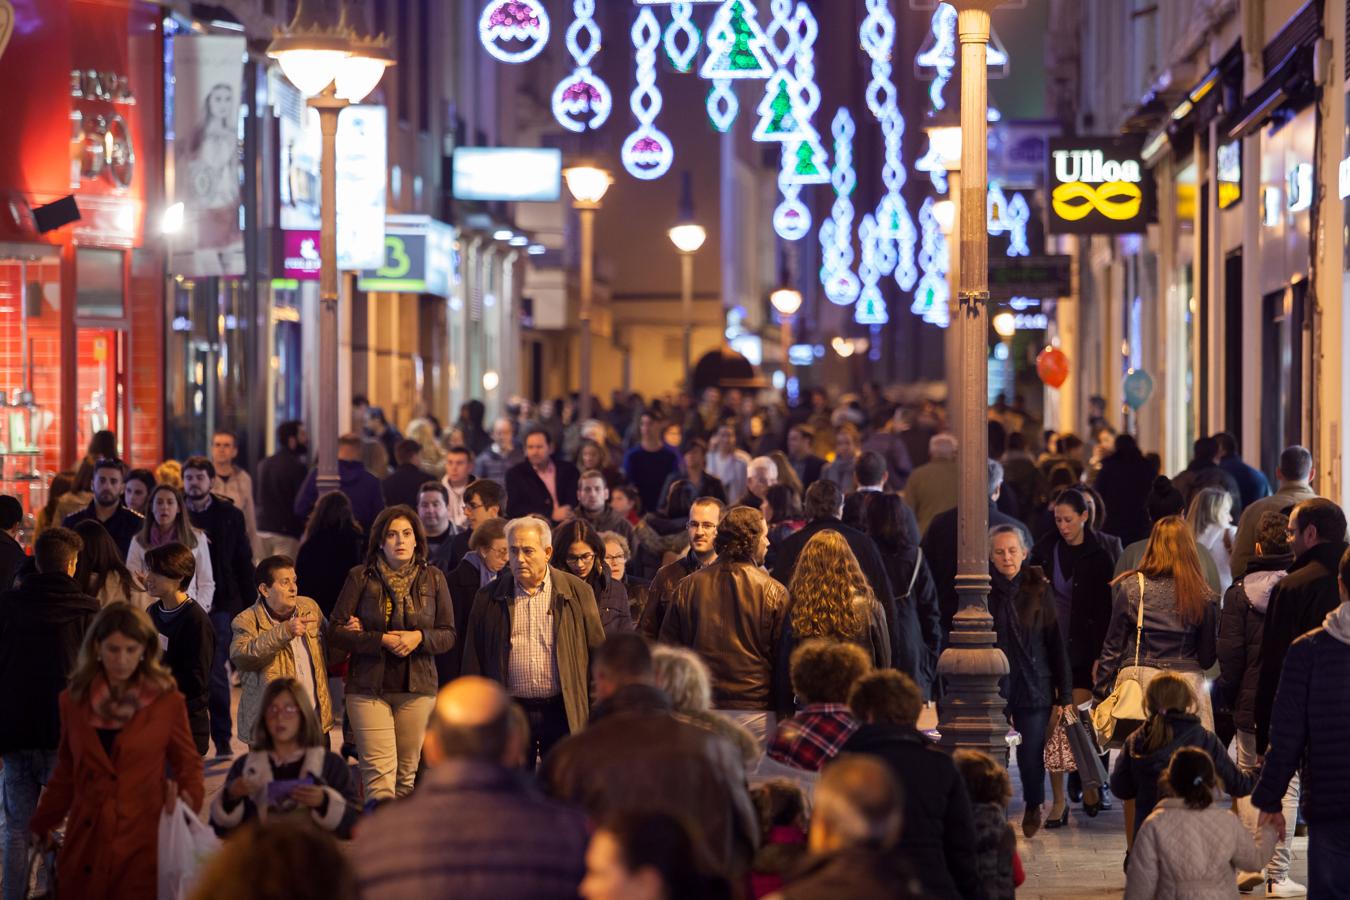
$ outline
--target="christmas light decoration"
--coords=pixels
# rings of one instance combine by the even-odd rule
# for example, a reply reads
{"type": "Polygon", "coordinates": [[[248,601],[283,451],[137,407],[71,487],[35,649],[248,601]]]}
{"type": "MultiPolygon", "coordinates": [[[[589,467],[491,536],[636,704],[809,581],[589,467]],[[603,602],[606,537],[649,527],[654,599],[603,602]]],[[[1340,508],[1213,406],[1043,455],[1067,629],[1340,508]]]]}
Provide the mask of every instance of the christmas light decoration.
{"type": "Polygon", "coordinates": [[[767,39],[757,20],[757,13],[754,5],[741,0],[725,0],[714,16],[707,38],[709,54],[700,71],[701,76],[709,80],[720,79],[767,78],[773,73],[765,52],[767,39]]]}
{"type": "Polygon", "coordinates": [[[484,8],[479,21],[480,40],[486,51],[495,58],[505,63],[523,63],[537,56],[547,43],[550,33],[550,20],[542,0],[492,0],[484,8]]]}
{"type": "Polygon", "coordinates": [[[779,182],[793,185],[823,184],[831,182],[828,166],[828,158],[817,134],[810,128],[807,138],[785,144],[783,167],[779,182]]]}
{"type": "Polygon", "coordinates": [[[566,33],[566,46],[575,63],[573,71],[556,85],[552,99],[552,107],[555,118],[564,128],[577,133],[600,128],[608,118],[612,110],[612,95],[606,83],[590,69],[590,64],[601,47],[601,33],[594,20],[595,0],[573,0],[574,19],[566,33]]]}
{"type": "Polygon", "coordinates": [[[856,176],[852,162],[852,143],[856,128],[851,114],[847,108],[839,108],[830,128],[834,139],[834,162],[831,179],[835,196],[830,219],[823,223],[820,232],[822,263],[820,272],[821,282],[828,299],[837,305],[848,305],[857,300],[860,289],[859,279],[852,271],[854,256],[852,242],[854,211],[852,193],[856,186],[856,176]]]}
{"type": "Polygon", "coordinates": [[[669,61],[673,68],[682,73],[691,71],[700,46],[701,32],[693,25],[692,16],[693,3],[689,0],[678,0],[672,4],[672,21],[664,33],[663,46],[669,61]]]}
{"type": "Polygon", "coordinates": [[[879,239],[875,217],[869,212],[863,218],[859,227],[859,238],[861,250],[859,269],[859,276],[862,286],[855,307],[854,319],[858,324],[871,325],[880,325],[888,322],[889,318],[885,302],[878,285],[881,274],[876,265],[876,255],[879,239]]]}
{"type": "Polygon", "coordinates": [[[922,237],[918,253],[918,261],[922,274],[915,289],[911,312],[927,322],[945,327],[948,319],[948,306],[950,294],[946,279],[948,263],[947,245],[934,213],[935,198],[927,197],[919,209],[919,222],[922,237]]]}
{"type": "Polygon", "coordinates": [[[1027,242],[1027,227],[1031,217],[1031,211],[1023,193],[1016,193],[1009,203],[1005,215],[1008,222],[1010,234],[1010,239],[1007,256],[1030,256],[1030,249],[1027,242]]]}
{"type": "Polygon", "coordinates": [[[990,180],[986,196],[987,214],[987,231],[990,236],[997,236],[1003,234],[1010,226],[1006,216],[1008,202],[1001,185],[997,180],[990,180]]]}
{"type": "Polygon", "coordinates": [[[762,142],[776,141],[783,142],[803,139],[805,134],[796,116],[792,75],[780,70],[770,78],[766,92],[757,110],[760,119],[752,136],[754,140],[762,142]]]}
{"type": "Polygon", "coordinates": [[[632,27],[631,36],[635,51],[636,85],[630,97],[630,107],[639,125],[623,142],[621,157],[625,169],[637,179],[652,180],[662,176],[670,169],[674,155],[672,141],[653,124],[662,107],[662,96],[656,86],[656,55],[662,34],[655,15],[649,6],[644,6],[632,27]]]}
{"type": "MultiPolygon", "coordinates": [[[[950,3],[943,2],[938,4],[930,21],[929,32],[915,60],[915,73],[917,77],[932,80],[929,91],[932,108],[940,111],[946,107],[944,92],[952,77],[956,64],[957,34],[957,13],[950,3]]],[[[1009,61],[1009,57],[996,33],[991,30],[990,39],[986,51],[986,63],[991,78],[1006,77],[1009,61]]]]}
{"type": "Polygon", "coordinates": [[[775,210],[772,221],[776,233],[786,241],[798,241],[809,233],[812,223],[810,211],[800,200],[801,187],[784,181],[786,171],[780,171],[778,182],[783,199],[775,210]]]}
{"type": "Polygon", "coordinates": [[[707,113],[711,123],[719,133],[725,133],[731,128],[739,111],[739,102],[730,79],[713,79],[706,103],[707,113]]]}
{"type": "Polygon", "coordinates": [[[917,235],[902,194],[906,176],[903,154],[904,119],[899,109],[891,59],[897,24],[886,0],[866,0],[867,12],[859,31],[861,45],[871,60],[871,77],[865,94],[868,109],[877,119],[883,130],[885,149],[882,178],[886,191],[879,202],[875,215],[880,243],[876,255],[876,263],[883,274],[893,274],[901,290],[912,290],[919,276],[914,263],[914,251],[917,235]]]}
{"type": "Polygon", "coordinates": [[[812,224],[809,209],[799,200],[802,184],[827,183],[832,179],[827,167],[827,157],[813,124],[813,118],[820,105],[821,95],[815,81],[814,46],[819,26],[804,0],[798,0],[794,15],[789,21],[786,14],[787,0],[774,0],[776,22],[787,37],[787,45],[780,50],[775,43],[770,49],[776,61],[792,61],[793,68],[790,77],[783,71],[785,87],[788,91],[788,101],[798,134],[785,142],[778,181],[783,199],[775,213],[776,232],[786,240],[795,241],[805,237],[812,224]]]}

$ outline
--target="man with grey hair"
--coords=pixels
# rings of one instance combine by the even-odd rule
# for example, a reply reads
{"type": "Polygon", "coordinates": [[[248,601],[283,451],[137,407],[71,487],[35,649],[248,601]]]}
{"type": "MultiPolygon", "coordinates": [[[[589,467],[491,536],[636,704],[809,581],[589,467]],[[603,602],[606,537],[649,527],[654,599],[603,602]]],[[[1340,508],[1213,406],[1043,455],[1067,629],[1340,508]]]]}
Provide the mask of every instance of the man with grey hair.
{"type": "MultiPolygon", "coordinates": [[[[958,538],[957,528],[958,508],[952,507],[933,517],[923,538],[922,548],[937,587],[944,642],[950,631],[952,618],[957,610],[958,598],[954,584],[957,568],[958,538]]],[[[996,504],[1002,490],[1004,475],[1003,465],[990,458],[987,462],[988,492],[988,525],[990,529],[1000,526],[1012,526],[1018,530],[1026,546],[1031,547],[1034,543],[1024,523],[1000,511],[996,504]]]]}
{"type": "Polygon", "coordinates": [[[463,677],[448,684],[438,693],[425,744],[426,775],[409,799],[378,809],[371,818],[372,827],[362,828],[354,839],[352,860],[363,897],[378,900],[407,897],[490,896],[504,900],[576,897],[576,886],[585,873],[586,824],[582,813],[544,798],[506,765],[513,752],[510,698],[498,683],[479,677],[463,677]],[[473,822],[471,829],[444,828],[448,821],[473,822]]]}
{"type": "Polygon", "coordinates": [[[924,535],[935,515],[957,506],[957,487],[960,477],[957,461],[958,444],[955,436],[947,433],[933,435],[929,443],[930,460],[913,470],[905,486],[905,499],[915,513],[920,532],[924,535]]]}
{"type": "Polygon", "coordinates": [[[523,707],[530,721],[531,743],[524,756],[531,766],[564,737],[583,728],[590,714],[588,673],[591,653],[605,641],[594,593],[583,580],[551,566],[552,540],[548,523],[540,516],[527,516],[511,520],[506,527],[509,570],[476,594],[464,635],[463,675],[480,674],[504,684],[510,696],[523,707]]]}
{"type": "Polygon", "coordinates": [[[815,790],[813,811],[808,834],[808,858],[780,892],[768,896],[777,898],[826,896],[916,898],[925,896],[923,886],[915,879],[895,849],[902,829],[902,789],[883,762],[866,755],[843,755],[826,767],[815,790]]]}
{"type": "Polygon", "coordinates": [[[761,456],[751,460],[746,469],[745,490],[734,505],[751,507],[755,509],[760,509],[769,488],[777,483],[778,472],[777,465],[771,457],[761,456]]]}

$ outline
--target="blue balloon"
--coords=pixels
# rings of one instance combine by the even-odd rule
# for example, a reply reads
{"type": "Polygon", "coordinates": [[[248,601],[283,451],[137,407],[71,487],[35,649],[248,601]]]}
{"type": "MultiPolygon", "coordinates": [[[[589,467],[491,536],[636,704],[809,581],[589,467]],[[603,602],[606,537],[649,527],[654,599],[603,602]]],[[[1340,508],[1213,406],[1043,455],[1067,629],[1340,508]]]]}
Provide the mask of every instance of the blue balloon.
{"type": "Polygon", "coordinates": [[[1150,375],[1145,371],[1141,369],[1129,372],[1124,379],[1123,384],[1125,403],[1136,411],[1146,403],[1153,392],[1154,382],[1150,375]]]}

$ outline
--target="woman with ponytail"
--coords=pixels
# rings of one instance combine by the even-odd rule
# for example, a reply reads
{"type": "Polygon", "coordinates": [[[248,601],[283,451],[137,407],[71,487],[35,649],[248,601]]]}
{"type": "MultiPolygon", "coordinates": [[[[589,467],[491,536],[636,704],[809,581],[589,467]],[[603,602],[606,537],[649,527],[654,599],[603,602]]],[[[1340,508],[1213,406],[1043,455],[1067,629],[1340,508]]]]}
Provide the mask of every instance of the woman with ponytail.
{"type": "Polygon", "coordinates": [[[1216,783],[1215,759],[1204,749],[1183,746],[1170,755],[1164,783],[1171,796],[1163,800],[1142,825],[1128,862],[1125,900],[1237,900],[1236,872],[1259,870],[1273,853],[1277,835],[1273,826],[1262,829],[1259,846],[1239,819],[1227,809],[1213,806],[1216,783]]]}
{"type": "Polygon", "coordinates": [[[1196,711],[1197,701],[1188,681],[1176,674],[1162,673],[1153,678],[1146,689],[1145,708],[1149,718],[1127,741],[1118,758],[1110,779],[1110,788],[1115,795],[1126,800],[1126,826],[1127,844],[1133,845],[1136,832],[1158,804],[1158,779],[1180,748],[1195,748],[1211,757],[1226,790],[1232,796],[1248,796],[1254,785],[1254,779],[1234,766],[1218,737],[1202,725],[1196,711]],[[1133,818],[1129,812],[1133,800],[1133,818]]]}

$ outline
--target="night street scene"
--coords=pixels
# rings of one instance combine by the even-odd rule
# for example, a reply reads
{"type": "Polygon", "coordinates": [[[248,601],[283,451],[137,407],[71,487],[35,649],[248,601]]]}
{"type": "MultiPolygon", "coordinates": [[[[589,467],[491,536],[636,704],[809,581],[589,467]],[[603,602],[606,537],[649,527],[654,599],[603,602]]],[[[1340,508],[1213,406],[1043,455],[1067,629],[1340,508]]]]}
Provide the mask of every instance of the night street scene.
{"type": "Polygon", "coordinates": [[[1350,2],[1280,0],[0,0],[0,686],[0,900],[1133,900],[1350,899],[1350,472],[1350,29],[1350,2]]]}

